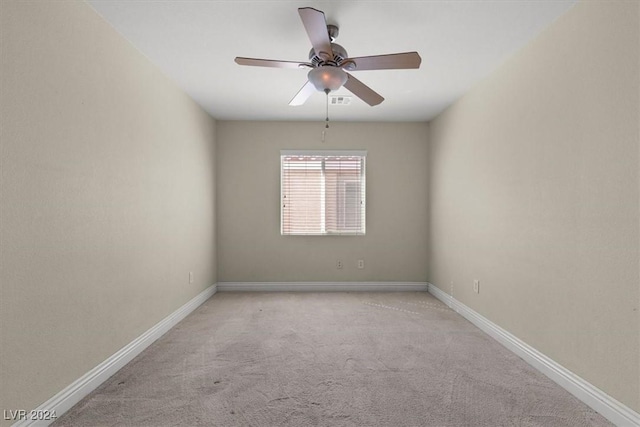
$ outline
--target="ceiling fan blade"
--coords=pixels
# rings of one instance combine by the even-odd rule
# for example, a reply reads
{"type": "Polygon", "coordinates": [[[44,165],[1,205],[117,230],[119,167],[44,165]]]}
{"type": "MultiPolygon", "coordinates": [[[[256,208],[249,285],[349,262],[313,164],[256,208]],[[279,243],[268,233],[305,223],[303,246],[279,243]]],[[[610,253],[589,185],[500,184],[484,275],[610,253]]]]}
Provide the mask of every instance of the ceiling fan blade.
{"type": "Polygon", "coordinates": [[[310,81],[306,81],[308,82],[303,86],[289,103],[290,106],[298,106],[303,105],[306,101],[313,93],[317,91],[314,85],[310,81]]]}
{"type": "Polygon", "coordinates": [[[384,102],[384,98],[360,81],[351,75],[347,74],[348,80],[343,86],[355,95],[371,106],[379,105],[383,100],[384,102]]]}
{"type": "Polygon", "coordinates": [[[331,46],[331,42],[328,31],[324,13],[323,12],[309,7],[304,8],[299,8],[298,11],[314,50],[317,56],[324,60],[333,58],[333,54],[331,46]]]}
{"type": "Polygon", "coordinates": [[[416,69],[420,67],[421,62],[421,58],[417,52],[408,52],[402,53],[384,55],[350,58],[346,59],[345,62],[352,61],[355,63],[355,67],[349,67],[349,63],[345,68],[351,71],[370,70],[395,69],[416,69]]]}
{"type": "Polygon", "coordinates": [[[311,67],[311,64],[304,63],[293,61],[284,61],[274,60],[260,59],[250,58],[236,57],[235,62],[240,65],[253,66],[267,67],[280,68],[292,68],[296,69],[307,66],[311,67]]]}

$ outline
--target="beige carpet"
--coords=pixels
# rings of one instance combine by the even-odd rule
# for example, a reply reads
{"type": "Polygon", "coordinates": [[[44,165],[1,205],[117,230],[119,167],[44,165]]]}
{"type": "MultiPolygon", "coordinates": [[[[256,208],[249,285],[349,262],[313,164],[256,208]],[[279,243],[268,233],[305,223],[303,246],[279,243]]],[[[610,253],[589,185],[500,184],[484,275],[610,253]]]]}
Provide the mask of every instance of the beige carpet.
{"type": "Polygon", "coordinates": [[[427,293],[218,293],[57,421],[56,426],[485,426],[611,426],[606,420],[427,293]]]}

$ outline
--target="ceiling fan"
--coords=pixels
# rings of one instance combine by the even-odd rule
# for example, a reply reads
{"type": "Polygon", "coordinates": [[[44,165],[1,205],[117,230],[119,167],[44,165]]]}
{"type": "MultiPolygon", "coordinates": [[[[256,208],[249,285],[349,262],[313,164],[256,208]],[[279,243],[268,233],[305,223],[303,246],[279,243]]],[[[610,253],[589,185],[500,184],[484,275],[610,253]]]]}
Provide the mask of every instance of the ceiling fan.
{"type": "Polygon", "coordinates": [[[240,65],[282,68],[310,68],[307,82],[288,104],[293,106],[302,105],[317,90],[327,94],[343,86],[371,106],[379,105],[385,98],[345,71],[396,69],[416,69],[420,67],[421,59],[417,52],[411,52],[372,56],[349,58],[345,48],[333,42],[338,35],[339,27],[332,25],[327,25],[324,13],[313,8],[306,7],[297,9],[312,45],[309,55],[309,62],[286,61],[236,57],[235,62],[240,65]]]}

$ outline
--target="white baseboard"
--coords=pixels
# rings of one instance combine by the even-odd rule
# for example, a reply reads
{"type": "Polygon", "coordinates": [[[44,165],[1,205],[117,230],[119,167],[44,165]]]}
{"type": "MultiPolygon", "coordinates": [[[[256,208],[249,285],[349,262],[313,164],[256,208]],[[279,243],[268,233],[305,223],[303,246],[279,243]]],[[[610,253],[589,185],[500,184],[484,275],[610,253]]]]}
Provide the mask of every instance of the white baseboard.
{"type": "Polygon", "coordinates": [[[380,292],[409,291],[427,291],[428,287],[426,282],[218,282],[217,287],[219,292],[346,292],[357,291],[380,292]]]}
{"type": "Polygon", "coordinates": [[[613,423],[618,426],[625,427],[640,426],[640,414],[639,414],[535,349],[499,326],[490,321],[432,284],[428,282],[428,291],[433,295],[521,358],[613,423]]]}
{"type": "MultiPolygon", "coordinates": [[[[58,418],[119,370],[150,345],[216,293],[216,285],[212,285],[134,340],[51,398],[34,410],[38,413],[46,412],[55,413],[58,418]]],[[[44,426],[51,424],[54,420],[47,421],[41,420],[23,420],[13,424],[13,427],[44,426]]]]}

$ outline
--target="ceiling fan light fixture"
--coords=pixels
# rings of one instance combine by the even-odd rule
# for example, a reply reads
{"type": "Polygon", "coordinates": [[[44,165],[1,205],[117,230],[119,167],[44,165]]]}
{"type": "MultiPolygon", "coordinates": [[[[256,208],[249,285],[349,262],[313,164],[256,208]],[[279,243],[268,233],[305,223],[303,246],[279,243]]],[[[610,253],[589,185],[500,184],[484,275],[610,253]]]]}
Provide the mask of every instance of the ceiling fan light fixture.
{"type": "Polygon", "coordinates": [[[347,73],[340,68],[326,65],[312,69],[308,74],[308,78],[318,91],[337,90],[345,84],[347,80],[347,73]]]}

